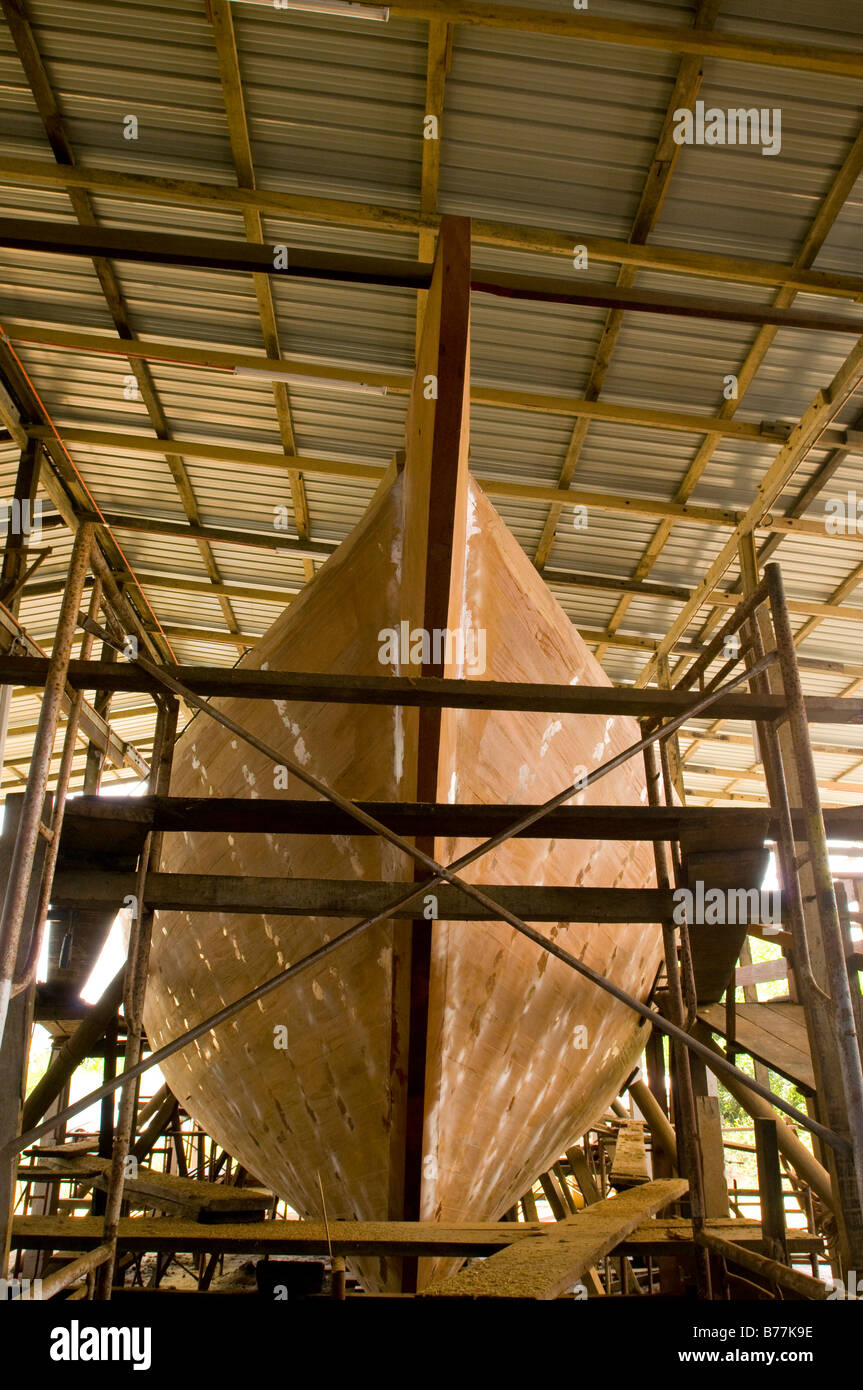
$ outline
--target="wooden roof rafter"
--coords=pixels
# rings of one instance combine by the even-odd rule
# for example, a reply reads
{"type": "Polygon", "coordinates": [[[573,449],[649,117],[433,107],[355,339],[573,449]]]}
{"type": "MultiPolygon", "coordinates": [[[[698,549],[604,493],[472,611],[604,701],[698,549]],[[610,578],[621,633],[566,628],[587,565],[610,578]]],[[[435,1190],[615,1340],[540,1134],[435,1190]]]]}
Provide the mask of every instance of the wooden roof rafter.
{"type": "MultiPolygon", "coordinates": [[[[690,107],[696,98],[702,82],[701,64],[697,56],[683,56],[662,123],[655,151],[642,190],[629,238],[632,243],[645,243],[655,229],[682,147],[674,143],[672,136],[674,112],[682,107],[690,107]]],[[[595,400],[600,396],[623,327],[623,309],[612,309],[608,315],[597,346],[584,394],[588,400],[595,400]]],[[[588,417],[581,417],[574,428],[558,481],[558,488],[568,489],[576,472],[590,425],[588,417]]],[[[560,504],[552,504],[534,554],[534,562],[540,573],[545,569],[554,545],[557,527],[563,508],[560,504]]],[[[722,0],[700,0],[693,22],[697,27],[712,28],[722,0]]],[[[636,267],[622,265],[615,283],[620,290],[634,286],[636,267]]]]}
{"type": "MultiPolygon", "coordinates": [[[[232,10],[228,0],[208,0],[208,8],[213,28],[227,124],[238,184],[254,190],[256,179],[232,10]]],[[[269,358],[282,358],[282,351],[271,282],[268,276],[259,274],[253,277],[265,352],[269,358]]],[[[287,381],[274,381],[272,387],[280,437],[286,457],[296,455],[295,433],[287,381]]],[[[288,476],[292,508],[298,536],[302,539],[310,539],[310,524],[306,492],[301,473],[289,468],[288,476]]],[[[246,236],[250,243],[263,244],[265,240],[261,212],[249,207],[243,214],[246,236]]],[[[314,561],[306,556],[303,565],[306,581],[314,577],[314,561]]]]}
{"type": "MultiPolygon", "coordinates": [[[[45,161],[0,155],[0,184],[30,188],[70,188],[105,194],[115,198],[206,210],[254,211],[305,224],[348,226],[372,230],[437,235],[439,215],[377,205],[285,193],[258,187],[252,190],[217,183],[130,173],[121,170],[95,169],[83,165],[59,166],[45,161]]],[[[863,295],[863,277],[752,258],[697,251],[654,243],[642,243],[579,233],[578,242],[585,245],[591,261],[751,285],[783,287],[814,294],[854,299],[863,295]]],[[[474,246],[572,258],[573,232],[476,218],[471,221],[474,246]]]]}
{"type": "MultiPolygon", "coordinates": [[[[856,138],[817,213],[796,259],[796,263],[803,267],[810,267],[823,246],[829,232],[842,210],[863,168],[863,128],[856,138]]],[[[738,383],[738,397],[726,400],[720,409],[720,417],[730,419],[735,415],[764,361],[776,335],[777,328],[765,325],[758,332],[737,375],[738,383]]],[[[704,439],[675,495],[675,501],[686,502],[702,477],[715,451],[717,440],[715,436],[704,439]]],[[[646,579],[668,541],[671,529],[665,522],[660,525],[643,554],[633,577],[646,579]]],[[[613,633],[629,606],[629,600],[625,595],[619,603],[608,625],[609,636],[613,633]]],[[[795,292],[784,288],[778,292],[773,301],[775,307],[784,308],[794,301],[795,292]]],[[[648,679],[655,667],[650,662],[638,680],[648,679]]],[[[601,645],[596,652],[601,661],[605,648],[601,645]]],[[[776,499],[775,492],[768,506],[776,499]]]]}
{"type": "MultiPolygon", "coordinates": [[[[452,26],[445,22],[433,20],[428,26],[425,107],[423,115],[420,197],[420,218],[438,222],[437,205],[440,178],[443,116],[446,82],[452,58],[452,26]]],[[[418,238],[418,260],[430,263],[434,260],[437,230],[422,225],[418,238]]],[[[415,355],[419,352],[427,291],[419,290],[417,296],[415,355]]]]}
{"type": "MultiPolygon", "coordinates": [[[[58,166],[75,166],[75,157],[64,127],[63,118],[22,0],[0,0],[0,5],[53,155],[58,166]]],[[[109,313],[120,339],[135,338],[128,307],[111,260],[96,256],[93,265],[109,313]]],[[[149,365],[141,359],[129,357],[129,363],[153,429],[159,438],[166,440],[171,433],[149,365]]],[[[187,516],[191,522],[200,520],[196,498],[183,461],[166,450],[164,455],[187,516]]],[[[79,189],[68,189],[68,195],[79,226],[93,228],[99,225],[89,194],[79,189]]],[[[210,578],[217,582],[221,578],[209,543],[201,539],[199,549],[210,578]]],[[[218,597],[229,630],[238,630],[238,625],[229,601],[223,596],[218,597]]],[[[155,639],[159,648],[169,657],[173,655],[163,637],[158,634],[155,639]]]]}
{"type": "Polygon", "coordinates": [[[779,451],[763,478],[754,500],[661,641],[656,652],[645,665],[635,682],[638,687],[644,687],[656,670],[659,659],[671,650],[678,637],[686,631],[699,607],[737,557],[739,539],[752,533],[758,521],[771,507],[799,466],[819,440],[825,426],[833,420],[859,388],[863,377],[863,337],[851,350],[827,387],[817,392],[788,441],[779,451]]]}
{"type": "Polygon", "coordinates": [[[446,20],[452,23],[550,35],[582,41],[717,58],[735,62],[764,65],[850,77],[863,77],[863,51],[840,49],[773,38],[763,38],[697,26],[690,28],[607,18],[590,11],[531,9],[517,5],[482,3],[478,0],[392,0],[388,7],[393,17],[423,20],[446,20]]]}

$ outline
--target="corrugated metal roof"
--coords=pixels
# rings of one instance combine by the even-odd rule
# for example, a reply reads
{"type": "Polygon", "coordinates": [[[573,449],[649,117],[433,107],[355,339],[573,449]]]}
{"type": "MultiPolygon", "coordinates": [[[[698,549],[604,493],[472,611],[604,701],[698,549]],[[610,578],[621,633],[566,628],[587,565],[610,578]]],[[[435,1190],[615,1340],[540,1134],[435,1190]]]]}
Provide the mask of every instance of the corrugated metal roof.
{"type": "MultiPolygon", "coordinates": [[[[680,63],[675,53],[457,25],[445,99],[437,209],[588,237],[628,237],[680,63]]],[[[372,25],[237,3],[233,12],[258,187],[416,210],[420,206],[427,25],[397,19],[372,25]]],[[[27,0],[27,7],[77,162],[95,168],[236,185],[212,32],[202,0],[151,0],[132,6],[100,0],[27,0]],[[126,116],[138,117],[138,139],[123,138],[126,116]]],[[[744,147],[686,147],[681,153],[651,241],[666,246],[792,262],[859,129],[859,83],[840,77],[704,58],[701,98],[707,105],[782,108],[782,150],[775,158],[744,147]]],[[[752,326],[627,312],[602,386],[602,401],[710,415],[720,412],[726,375],[739,373],[759,330],[752,326]]],[[[604,310],[475,296],[471,316],[474,385],[579,396],[586,390],[606,320],[604,310]]],[[[409,371],[413,365],[416,307],[412,292],[276,279],[273,288],[282,351],[322,361],[409,371]]],[[[135,332],[149,339],[262,353],[261,326],[250,276],[119,262],[114,264],[135,332]]],[[[281,450],[271,386],[203,368],[154,363],[150,367],[170,429],[179,437],[281,450]]],[[[703,434],[592,421],[573,478],[574,487],[672,500],[704,441],[703,434]]],[[[134,398],[127,360],[20,345],[19,354],[57,424],[153,433],[143,402],[134,398]]],[[[386,464],[403,442],[405,396],[365,396],[293,383],[289,393],[297,447],[302,454],[386,464]]],[[[2,251],[0,318],[112,332],[100,285],[89,260],[2,251]]],[[[473,404],[470,466],[481,475],[554,487],[565,461],[576,417],[473,404]]],[[[852,344],[849,336],[781,329],[734,416],[739,421],[795,420],[832,376],[852,344]]],[[[214,593],[170,589],[172,576],[205,585],[208,570],[195,540],[122,529],[117,534],[161,624],[225,633],[224,607],[214,593]]],[[[274,508],[289,501],[288,478],[278,469],[187,459],[184,464],[203,523],[272,536],[274,508]]],[[[126,514],[182,521],[185,510],[165,458],[71,445],[74,461],[101,508],[126,514]]],[[[759,0],[725,0],[719,30],[863,49],[863,10],[848,0],[759,0]]],[[[591,509],[587,531],[574,529],[572,508],[562,508],[548,562],[552,568],[631,579],[657,529],[653,521],[591,509]]],[[[674,598],[551,585],[571,620],[587,630],[605,629],[614,616],[621,638],[659,639],[681,609],[674,598]]],[[[863,538],[785,537],[778,552],[790,598],[824,603],[863,561],[863,538]]],[[[240,238],[244,219],[234,210],[165,204],[99,192],[90,201],[107,226],[240,238]]],[[[719,438],[692,495],[693,503],[745,510],[778,450],[776,442],[719,438]]],[[[374,255],[413,257],[416,236],[264,214],[265,235],[273,241],[374,255]]],[[[48,159],[48,146],[7,32],[0,30],[0,152],[48,159]]],[[[295,593],[306,579],[299,556],[214,540],[210,550],[224,584],[295,593]]],[[[338,542],[360,519],[376,483],[307,475],[304,480],[313,539],[338,542]]],[[[729,528],[676,523],[648,578],[693,589],[730,534],[729,528]]],[[[859,182],[825,239],[815,266],[860,275],[863,199],[859,182]]],[[[707,277],[638,271],[637,288],[772,305],[776,291],[707,277]]],[[[816,623],[803,654],[863,664],[863,624],[834,618],[816,623]]],[[[568,272],[564,256],[475,246],[477,266],[559,276],[568,272]]],[[[64,192],[8,187],[6,215],[73,222],[64,192]]],[[[549,508],[544,501],[497,499],[499,512],[532,557],[543,535],[549,508]]],[[[692,23],[692,6],[649,0],[608,0],[603,15],[675,25],[692,23]]],[[[60,600],[56,592],[23,597],[20,620],[49,647],[60,600]]],[[[265,631],[282,601],[229,595],[242,634],[265,631]]],[[[823,521],[825,498],[863,490],[859,456],[849,455],[806,515],[823,521]]],[[[236,649],[222,641],[172,636],[180,660],[229,665],[236,649]]],[[[775,505],[781,512],[831,458],[828,448],[812,448],[775,505]]],[[[648,652],[611,645],[602,659],[613,680],[634,680],[648,652]]],[[[53,529],[38,581],[61,581],[69,553],[69,534],[53,529]]],[[[709,740],[698,749],[698,761],[733,770],[743,749],[709,740]]],[[[863,320],[859,305],[799,294],[795,307],[836,311],[863,320]]],[[[850,683],[840,675],[805,670],[806,689],[835,694],[850,683]]],[[[0,486],[13,487],[17,451],[0,440],[0,486]]],[[[35,722],[30,696],[14,701],[14,726],[35,722]]],[[[613,284],[618,268],[593,260],[588,278],[613,284]]],[[[701,609],[682,640],[698,641],[709,609],[701,609]]],[[[829,781],[842,772],[841,758],[818,754],[829,781]]],[[[149,737],[153,719],[135,716],[128,726],[149,737]]],[[[859,397],[839,417],[854,423],[859,397]]],[[[27,747],[13,732],[9,757],[27,747]]]]}

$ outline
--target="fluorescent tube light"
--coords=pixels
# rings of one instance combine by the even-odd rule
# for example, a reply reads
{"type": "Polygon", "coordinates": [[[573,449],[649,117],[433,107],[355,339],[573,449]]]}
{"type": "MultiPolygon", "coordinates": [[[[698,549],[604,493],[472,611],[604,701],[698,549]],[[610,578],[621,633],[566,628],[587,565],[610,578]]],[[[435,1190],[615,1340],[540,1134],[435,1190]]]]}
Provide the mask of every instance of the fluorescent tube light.
{"type": "Polygon", "coordinates": [[[384,396],[387,392],[387,387],[358,381],[325,378],[312,375],[284,374],[263,369],[238,365],[233,368],[233,375],[246,379],[256,379],[276,383],[282,383],[300,386],[314,386],[341,391],[384,396]]]}
{"type": "Polygon", "coordinates": [[[386,22],[389,18],[389,8],[367,5],[356,0],[239,0],[240,3],[252,3],[278,10],[293,10],[327,14],[343,18],[352,18],[386,22]]]}

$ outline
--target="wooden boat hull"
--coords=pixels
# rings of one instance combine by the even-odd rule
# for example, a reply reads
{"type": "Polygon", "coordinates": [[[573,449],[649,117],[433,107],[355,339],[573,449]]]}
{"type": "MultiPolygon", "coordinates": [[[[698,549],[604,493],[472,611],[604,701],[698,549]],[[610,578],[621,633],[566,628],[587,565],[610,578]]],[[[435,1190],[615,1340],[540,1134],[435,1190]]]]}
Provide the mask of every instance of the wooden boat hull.
{"type": "MultiPolygon", "coordinates": [[[[251,1172],[305,1216],[320,1216],[319,1172],[332,1218],[375,1220],[409,1217],[453,1223],[498,1218],[607,1106],[635,1064],[645,1037],[636,1015],[503,923],[429,921],[380,923],[164,1065],[167,1082],[189,1112],[251,1172]]],[[[415,709],[234,700],[216,702],[245,726],[355,801],[541,802],[639,737],[634,720],[535,713],[444,710],[435,729],[433,778],[422,758],[429,743],[428,714],[415,709]]],[[[242,662],[244,667],[381,675],[381,633],[422,616],[416,488],[409,466],[381,489],[362,523],[242,662]]],[[[485,671],[446,668],[446,673],[511,681],[604,684],[608,680],[487,498],[467,477],[465,456],[455,498],[449,628],[485,632],[485,671]]],[[[327,919],[163,913],[156,920],[144,1022],[154,1048],[308,953],[348,924],[327,919]]],[[[375,837],[236,835],[186,833],[167,835],[162,864],[171,871],[410,881],[415,873],[408,856],[375,837]]],[[[464,873],[474,883],[643,886],[653,882],[652,850],[647,844],[517,839],[485,856],[464,873]]],[[[312,796],[296,778],[285,781],[269,761],[199,714],[180,740],[171,791],[177,796],[312,796]]],[[[662,955],[658,926],[563,924],[542,929],[631,994],[647,999],[662,955]]],[[[599,805],[644,801],[642,764],[632,760],[579,798],[599,805]]],[[[370,1287],[397,1288],[400,1261],[369,1260],[358,1267],[370,1287]]],[[[443,837],[427,847],[446,864],[470,844],[443,837]]]]}

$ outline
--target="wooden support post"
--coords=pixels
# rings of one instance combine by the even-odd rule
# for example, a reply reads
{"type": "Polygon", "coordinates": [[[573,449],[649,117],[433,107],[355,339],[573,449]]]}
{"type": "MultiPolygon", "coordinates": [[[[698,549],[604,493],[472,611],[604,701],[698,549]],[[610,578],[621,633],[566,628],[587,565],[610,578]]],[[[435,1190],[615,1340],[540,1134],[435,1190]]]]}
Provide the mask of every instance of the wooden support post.
{"type": "Polygon", "coordinates": [[[44,692],[33,750],[27,788],[22,806],[14,854],[9,867],[0,925],[0,1040],[2,1036],[16,969],[23,964],[18,958],[25,909],[34,872],[52,755],[93,535],[93,524],[81,523],[76,534],[44,692]]]}
{"type": "MultiPolygon", "coordinates": [[[[645,1052],[648,1080],[648,1085],[644,1087],[645,1095],[639,1091],[634,1098],[650,1124],[652,1139],[652,1166],[654,1179],[667,1178],[679,1173],[676,1137],[669,1119],[668,1081],[665,1057],[665,1039],[658,1030],[652,1028],[645,1052]]],[[[677,1260],[668,1256],[659,1256],[657,1263],[660,1291],[667,1295],[682,1294],[681,1270],[677,1260]]]]}
{"type": "MultiPolygon", "coordinates": [[[[756,1079],[766,1086],[770,1086],[770,1076],[769,1069],[760,1061],[753,1059],[754,1071],[756,1079]]],[[[742,946],[739,959],[740,966],[744,967],[752,963],[752,955],[750,942],[748,936],[742,946]]],[[[742,986],[745,1003],[758,1003],[757,984],[751,983],[742,986]]]]}
{"type": "MultiPolygon", "coordinates": [[[[141,855],[140,880],[136,906],[136,919],[131,933],[124,985],[124,1006],[127,1028],[125,1069],[136,1066],[140,1059],[143,1029],[142,1013],[146,987],[153,913],[144,907],[144,892],[147,870],[151,862],[158,869],[162,837],[160,833],[151,833],[141,855]]],[[[105,1214],[105,1240],[111,1251],[110,1257],[100,1266],[96,1277],[94,1296],[104,1302],[110,1299],[116,1259],[118,1221],[121,1213],[127,1161],[132,1145],[137,1086],[129,1081],[122,1089],[115,1131],[114,1147],[105,1214]]],[[[166,794],[169,789],[171,766],[179,712],[177,701],[172,699],[160,703],[151,773],[151,792],[166,794]]]]}
{"type": "Polygon", "coordinates": [[[27,569],[28,537],[31,531],[38,490],[42,443],[29,437],[20,455],[6,538],[0,575],[0,601],[17,614],[22,581],[27,569]]]}
{"type": "MultiPolygon", "coordinates": [[[[26,1084],[32,1029],[35,987],[31,986],[13,998],[9,1006],[6,1031],[0,1051],[0,1150],[21,1132],[20,1123],[26,1084]]],[[[7,1277],[18,1159],[17,1154],[0,1158],[0,1278],[7,1277]]],[[[12,870],[25,801],[24,795],[6,797],[2,833],[0,837],[0,883],[7,881],[12,870]]],[[[35,848],[32,877],[24,904],[23,924],[25,941],[36,911],[41,863],[45,842],[40,838],[35,848]]]]}
{"type": "Polygon", "coordinates": [[[653,1177],[662,1177],[671,1176],[678,1164],[676,1136],[667,1115],[650,1087],[643,1080],[635,1080],[629,1087],[630,1095],[647,1122],[651,1134],[652,1146],[651,1153],[653,1168],[653,1177]]]}
{"type": "Polygon", "coordinates": [[[132,1153],[139,1163],[145,1160],[169,1126],[175,1113],[177,1104],[172,1094],[165,1087],[166,1093],[163,1097],[160,1105],[155,1111],[146,1128],[142,1129],[132,1147],[132,1153]]]}
{"type": "Polygon", "coordinates": [[[585,1149],[573,1147],[566,1150],[571,1170],[584,1199],[585,1205],[589,1205],[599,1200],[601,1195],[599,1188],[591,1171],[585,1149]]]}
{"type": "Polygon", "coordinates": [[[559,1186],[563,1196],[566,1207],[569,1213],[576,1214],[578,1210],[574,1201],[561,1164],[559,1162],[553,1165],[552,1171],[557,1180],[559,1186]]]}
{"type": "Polygon", "coordinates": [[[725,1173],[724,1151],[721,1120],[718,1098],[707,1094],[697,1094],[696,1101],[703,1167],[705,1199],[705,1214],[708,1219],[725,1217],[729,1215],[727,1184],[725,1173]]]}
{"type": "Polygon", "coordinates": [[[123,975],[122,969],[106,987],[100,999],[88,1008],[77,1028],[52,1058],[50,1066],[28,1097],[23,1110],[22,1123],[24,1131],[36,1125],[59,1094],[80,1063],[91,1054],[93,1048],[104,1035],[112,1020],[117,1014],[122,997],[123,975]]]}
{"type": "MultiPolygon", "coordinates": [[[[427,632],[453,628],[453,558],[457,535],[466,527],[465,503],[469,429],[470,226],[466,219],[444,218],[441,225],[434,268],[423,313],[423,323],[406,425],[406,451],[412,466],[404,473],[404,504],[407,527],[404,592],[412,609],[403,616],[427,632]],[[435,390],[426,390],[430,379],[435,390]]],[[[403,1167],[404,1181],[400,1216],[419,1220],[423,1212],[422,1187],[428,1020],[433,922],[415,917],[407,934],[396,927],[402,956],[407,955],[409,987],[407,1072],[403,1167]]],[[[417,730],[416,791],[420,801],[434,801],[446,791],[439,786],[441,709],[425,708],[419,710],[417,730]]],[[[407,1259],[402,1266],[402,1290],[413,1293],[422,1281],[417,1263],[407,1259]]],[[[421,676],[441,678],[446,674],[443,655],[439,663],[423,665],[421,676]]],[[[417,848],[434,857],[434,838],[418,837],[417,848]]],[[[427,877],[426,869],[415,864],[414,879],[418,882],[427,877]]]]}
{"type": "MultiPolygon", "coordinates": [[[[834,1196],[828,1172],[797,1137],[793,1129],[781,1120],[777,1133],[779,1148],[799,1175],[812,1189],[821,1201],[832,1211],[834,1196]]],[[[741,1082],[718,1070],[717,1075],[729,1092],[753,1119],[763,1117],[772,1121],[776,1116],[768,1103],[741,1082]]],[[[699,1023],[694,1031],[695,1036],[717,1054],[721,1055],[706,1025],[699,1023]]]]}
{"type": "MultiPolygon", "coordinates": [[[[689,1051],[679,1043],[672,1041],[671,1050],[673,1099],[680,1171],[687,1181],[693,1224],[698,1229],[703,1223],[705,1214],[703,1181],[689,1051]]],[[[677,936],[671,916],[663,919],[662,926],[668,989],[668,1002],[673,1022],[682,1028],[687,1028],[687,1012],[685,1008],[677,950],[677,936]]],[[[655,747],[651,744],[644,751],[648,804],[660,805],[659,770],[655,747]]],[[[711,1293],[709,1261],[702,1251],[695,1261],[695,1275],[700,1297],[709,1300],[711,1293]]],[[[654,845],[657,881],[659,887],[667,889],[672,885],[665,846],[658,842],[654,845]]]]}
{"type": "Polygon", "coordinates": [[[859,1048],[863,1058],[863,995],[861,991],[859,975],[860,966],[856,963],[860,958],[855,949],[855,944],[851,932],[851,922],[848,905],[848,897],[844,883],[838,880],[835,885],[836,898],[845,951],[850,994],[859,1048]]]}
{"type": "MultiPolygon", "coordinates": [[[[99,746],[91,741],[88,745],[83,784],[84,794],[95,794],[99,792],[106,754],[99,746]]],[[[94,697],[93,704],[96,713],[107,722],[114,693],[109,690],[97,690],[94,697]]],[[[110,663],[117,660],[117,652],[108,644],[103,642],[100,658],[102,662],[110,663]]]]}
{"type": "Polygon", "coordinates": [[[786,1225],[781,1167],[779,1161],[777,1120],[757,1117],[754,1121],[762,1227],[766,1253],[770,1259],[788,1264],[788,1257],[786,1225]]]}
{"type": "Polygon", "coordinates": [[[532,1189],[521,1198],[522,1210],[525,1222],[535,1222],[539,1220],[535,1197],[532,1189]]]}
{"type": "MultiPolygon", "coordinates": [[[[667,1119],[669,1112],[664,1037],[658,1030],[652,1029],[646,1046],[645,1057],[647,1072],[647,1086],[660,1113],[667,1119]]],[[[658,1154],[654,1145],[653,1156],[653,1174],[655,1178],[672,1176],[671,1163],[663,1147],[658,1154]]],[[[650,1118],[636,1095],[636,1101],[650,1124],[650,1118]]],[[[662,1123],[657,1121],[657,1129],[662,1123]]]]}
{"type": "Polygon", "coordinates": [[[779,731],[778,738],[789,801],[805,810],[805,835],[795,846],[804,929],[794,947],[798,991],[805,1014],[816,1081],[816,1098],[819,1114],[832,1129],[850,1141],[851,1154],[832,1151],[826,1156],[837,1195],[835,1206],[844,1271],[863,1268],[863,1071],[823,820],[792,631],[779,567],[771,562],[766,568],[772,620],[779,660],[781,682],[787,705],[787,721],[779,731]]]}
{"type": "Polygon", "coordinates": [[[561,1221],[566,1218],[567,1212],[562,1196],[558,1191],[550,1171],[540,1175],[539,1180],[555,1221],[561,1221]]]}
{"type": "MultiPolygon", "coordinates": [[[[107,1159],[111,1156],[114,1140],[115,1096],[113,1093],[104,1097],[101,1103],[100,1125],[98,1154],[107,1159]]],[[[116,1077],[117,1059],[118,1022],[116,1015],[109,1023],[105,1036],[105,1055],[103,1067],[103,1080],[107,1081],[116,1077]]],[[[99,1188],[94,1188],[92,1198],[92,1215],[105,1215],[106,1199],[104,1191],[99,1188]]]]}

